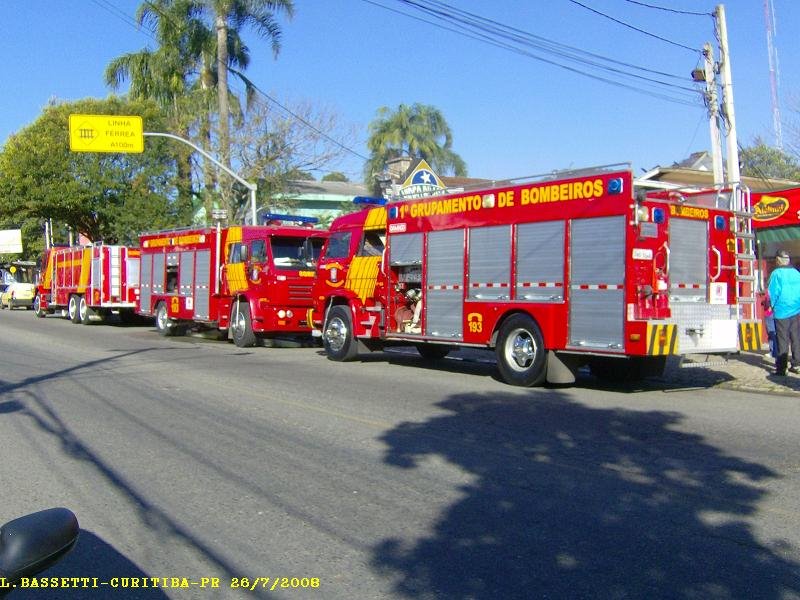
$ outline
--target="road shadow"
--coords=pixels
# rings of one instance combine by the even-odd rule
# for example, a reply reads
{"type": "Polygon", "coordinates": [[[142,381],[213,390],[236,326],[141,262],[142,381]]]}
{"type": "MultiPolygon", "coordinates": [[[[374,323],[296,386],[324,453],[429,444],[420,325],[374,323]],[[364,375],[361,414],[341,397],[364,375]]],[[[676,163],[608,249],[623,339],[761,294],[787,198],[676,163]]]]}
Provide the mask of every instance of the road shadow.
{"type": "MultiPolygon", "coordinates": [[[[24,400],[14,399],[0,402],[0,415],[18,413],[30,419],[33,426],[57,442],[63,455],[92,466],[107,485],[123,494],[138,516],[137,526],[158,535],[161,539],[174,541],[187,546],[214,566],[213,576],[224,580],[240,576],[240,567],[232,562],[224,552],[196,535],[169,513],[150,500],[146,493],[129,484],[124,473],[115,469],[90,447],[62,417],[57,409],[31,388],[38,384],[55,381],[100,365],[109,368],[116,363],[123,364],[126,358],[145,353],[166,351],[167,349],[154,348],[130,351],[115,351],[113,356],[81,363],[59,370],[29,377],[13,384],[0,385],[0,396],[15,393],[24,400]]],[[[84,555],[85,548],[92,543],[102,551],[107,551],[113,566],[115,550],[96,536],[90,537],[87,544],[83,529],[75,551],[77,557],[86,559],[79,570],[64,571],[66,577],[100,577],[93,561],[101,561],[102,552],[90,558],[84,555]]],[[[152,590],[142,590],[143,595],[133,595],[132,590],[103,588],[87,590],[87,595],[78,597],[104,598],[109,597],[140,598],[165,598],[173,595],[153,595],[152,590]]],[[[116,565],[113,570],[107,570],[109,577],[124,577],[126,572],[115,567],[135,565],[117,553],[116,565]]],[[[267,590],[255,589],[248,594],[253,598],[272,597],[267,590]]],[[[42,594],[42,590],[29,590],[40,594],[34,597],[68,597],[60,589],[57,595],[42,594]]],[[[66,559],[53,569],[66,569],[72,559],[66,559]]],[[[201,589],[197,596],[219,597],[220,590],[214,590],[214,596],[209,596],[201,589]]],[[[171,577],[184,575],[171,573],[158,573],[156,577],[171,577]]],[[[18,599],[24,590],[15,590],[10,597],[18,599]]],[[[80,519],[79,507],[69,507],[80,519]]],[[[139,426],[146,427],[147,423],[139,422],[139,426]]]]}
{"type": "MultiPolygon", "coordinates": [[[[65,558],[48,570],[37,576],[41,578],[87,578],[89,581],[79,581],[75,587],[46,590],[40,589],[16,590],[10,598],[16,599],[31,598],[42,598],[48,595],[69,600],[93,600],[106,597],[116,597],[135,600],[165,600],[169,597],[164,588],[153,586],[153,578],[163,577],[161,573],[149,574],[145,572],[132,561],[100,537],[90,531],[82,529],[78,541],[73,549],[65,558]]],[[[205,590],[195,590],[199,595],[205,590]]]]}
{"type": "Polygon", "coordinates": [[[459,468],[465,482],[458,489],[461,499],[444,508],[426,536],[415,539],[386,538],[373,548],[373,567],[394,580],[397,596],[413,598],[745,598],[774,599],[800,595],[800,565],[784,557],[797,549],[784,540],[757,540],[749,520],[766,494],[762,484],[781,476],[763,466],[727,454],[696,435],[677,431],[683,417],[678,413],[587,408],[552,390],[543,392],[534,399],[508,394],[452,396],[437,406],[448,413],[422,422],[405,422],[384,434],[385,462],[399,469],[428,469],[444,461],[459,468]]]}

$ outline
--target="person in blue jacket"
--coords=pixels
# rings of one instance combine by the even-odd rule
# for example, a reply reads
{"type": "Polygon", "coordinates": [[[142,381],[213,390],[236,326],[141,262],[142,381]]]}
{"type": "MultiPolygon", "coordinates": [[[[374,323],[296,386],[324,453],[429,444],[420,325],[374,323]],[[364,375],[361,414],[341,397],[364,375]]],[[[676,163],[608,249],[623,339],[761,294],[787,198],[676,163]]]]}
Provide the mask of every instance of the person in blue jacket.
{"type": "Polygon", "coordinates": [[[790,264],[790,257],[787,251],[781,249],[776,256],[776,267],[770,276],[768,284],[768,291],[775,321],[777,344],[776,375],[786,376],[790,350],[792,355],[792,365],[791,372],[800,374],[800,272],[790,264]]]}

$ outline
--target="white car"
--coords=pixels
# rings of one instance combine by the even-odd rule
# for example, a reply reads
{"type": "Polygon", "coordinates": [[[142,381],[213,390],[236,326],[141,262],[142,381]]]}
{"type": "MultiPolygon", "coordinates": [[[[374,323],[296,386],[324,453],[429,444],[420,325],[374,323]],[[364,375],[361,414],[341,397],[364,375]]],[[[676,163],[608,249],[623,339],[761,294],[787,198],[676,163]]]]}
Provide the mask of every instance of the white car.
{"type": "Polygon", "coordinates": [[[6,308],[11,309],[24,306],[27,310],[32,308],[34,299],[36,294],[36,288],[34,284],[30,283],[16,282],[11,282],[0,295],[0,308],[4,309],[6,308]]]}

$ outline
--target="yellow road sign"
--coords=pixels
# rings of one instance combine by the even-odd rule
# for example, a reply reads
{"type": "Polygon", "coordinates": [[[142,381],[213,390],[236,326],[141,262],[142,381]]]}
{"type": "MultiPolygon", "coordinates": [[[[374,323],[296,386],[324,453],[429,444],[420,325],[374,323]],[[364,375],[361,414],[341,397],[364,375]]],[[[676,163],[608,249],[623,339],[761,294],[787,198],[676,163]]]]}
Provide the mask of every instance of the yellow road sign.
{"type": "Polygon", "coordinates": [[[70,114],[69,119],[70,151],[78,152],[142,153],[144,149],[143,125],[141,116],[95,115],[70,114]]]}

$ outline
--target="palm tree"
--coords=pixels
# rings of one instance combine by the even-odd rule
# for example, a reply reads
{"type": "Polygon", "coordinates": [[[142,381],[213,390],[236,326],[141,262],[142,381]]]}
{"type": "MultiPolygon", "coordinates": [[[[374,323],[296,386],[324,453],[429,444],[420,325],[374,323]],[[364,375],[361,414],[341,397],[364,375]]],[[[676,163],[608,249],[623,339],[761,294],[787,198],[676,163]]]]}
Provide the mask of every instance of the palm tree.
{"type": "Polygon", "coordinates": [[[273,56],[277,57],[280,49],[281,30],[276,18],[277,13],[282,13],[291,18],[294,9],[292,0],[198,0],[211,12],[217,41],[217,86],[219,113],[219,148],[221,159],[226,166],[230,166],[230,140],[229,125],[230,113],[228,91],[228,72],[230,65],[230,40],[239,38],[239,32],[246,27],[252,27],[260,37],[271,41],[273,56]],[[236,35],[230,36],[233,31],[236,35]]]}
{"type": "Polygon", "coordinates": [[[467,172],[466,165],[459,155],[452,151],[452,132],[440,110],[432,106],[416,103],[410,106],[402,104],[394,111],[386,107],[379,108],[377,118],[369,125],[370,135],[367,144],[371,154],[365,166],[365,181],[370,182],[384,169],[386,162],[392,159],[405,156],[415,159],[425,159],[438,173],[464,176],[467,172]]]}
{"type": "MultiPolygon", "coordinates": [[[[156,50],[145,49],[118,57],[109,64],[106,70],[106,82],[113,89],[118,89],[125,80],[130,80],[130,96],[134,98],[152,98],[165,108],[172,119],[173,128],[181,137],[190,138],[190,132],[195,126],[202,146],[211,151],[212,132],[213,96],[225,99],[224,114],[242,115],[239,99],[228,90],[227,75],[229,68],[244,83],[248,102],[254,92],[254,86],[241,72],[250,64],[249,50],[242,40],[238,28],[228,28],[224,37],[209,27],[204,18],[208,11],[208,0],[148,0],[139,7],[136,18],[140,26],[147,26],[153,30],[159,46],[156,50]],[[219,69],[217,55],[222,55],[226,69],[219,69]]],[[[225,164],[229,166],[228,118],[220,118],[220,153],[225,164]]],[[[191,192],[191,153],[182,149],[181,179],[187,183],[187,193],[191,192]]],[[[236,0],[231,10],[231,23],[249,22],[238,14],[251,3],[236,0]]],[[[205,169],[205,186],[208,193],[217,186],[213,169],[205,169]]],[[[209,215],[211,197],[206,193],[206,210],[209,215]]],[[[277,38],[273,42],[273,51],[277,52],[277,38]]],[[[287,0],[291,11],[291,2],[287,0]]]]}
{"type": "MultiPolygon", "coordinates": [[[[145,49],[117,57],[106,67],[105,78],[107,85],[117,91],[127,79],[130,83],[128,95],[133,99],[154,99],[166,112],[170,129],[181,137],[188,138],[194,117],[192,108],[192,79],[197,63],[197,48],[203,45],[204,34],[202,24],[194,18],[196,8],[194,0],[151,0],[142,4],[137,10],[136,19],[139,25],[152,28],[159,45],[156,50],[145,49]]],[[[191,202],[193,196],[191,178],[191,151],[183,147],[175,149],[178,156],[178,190],[184,201],[191,202]]]]}

